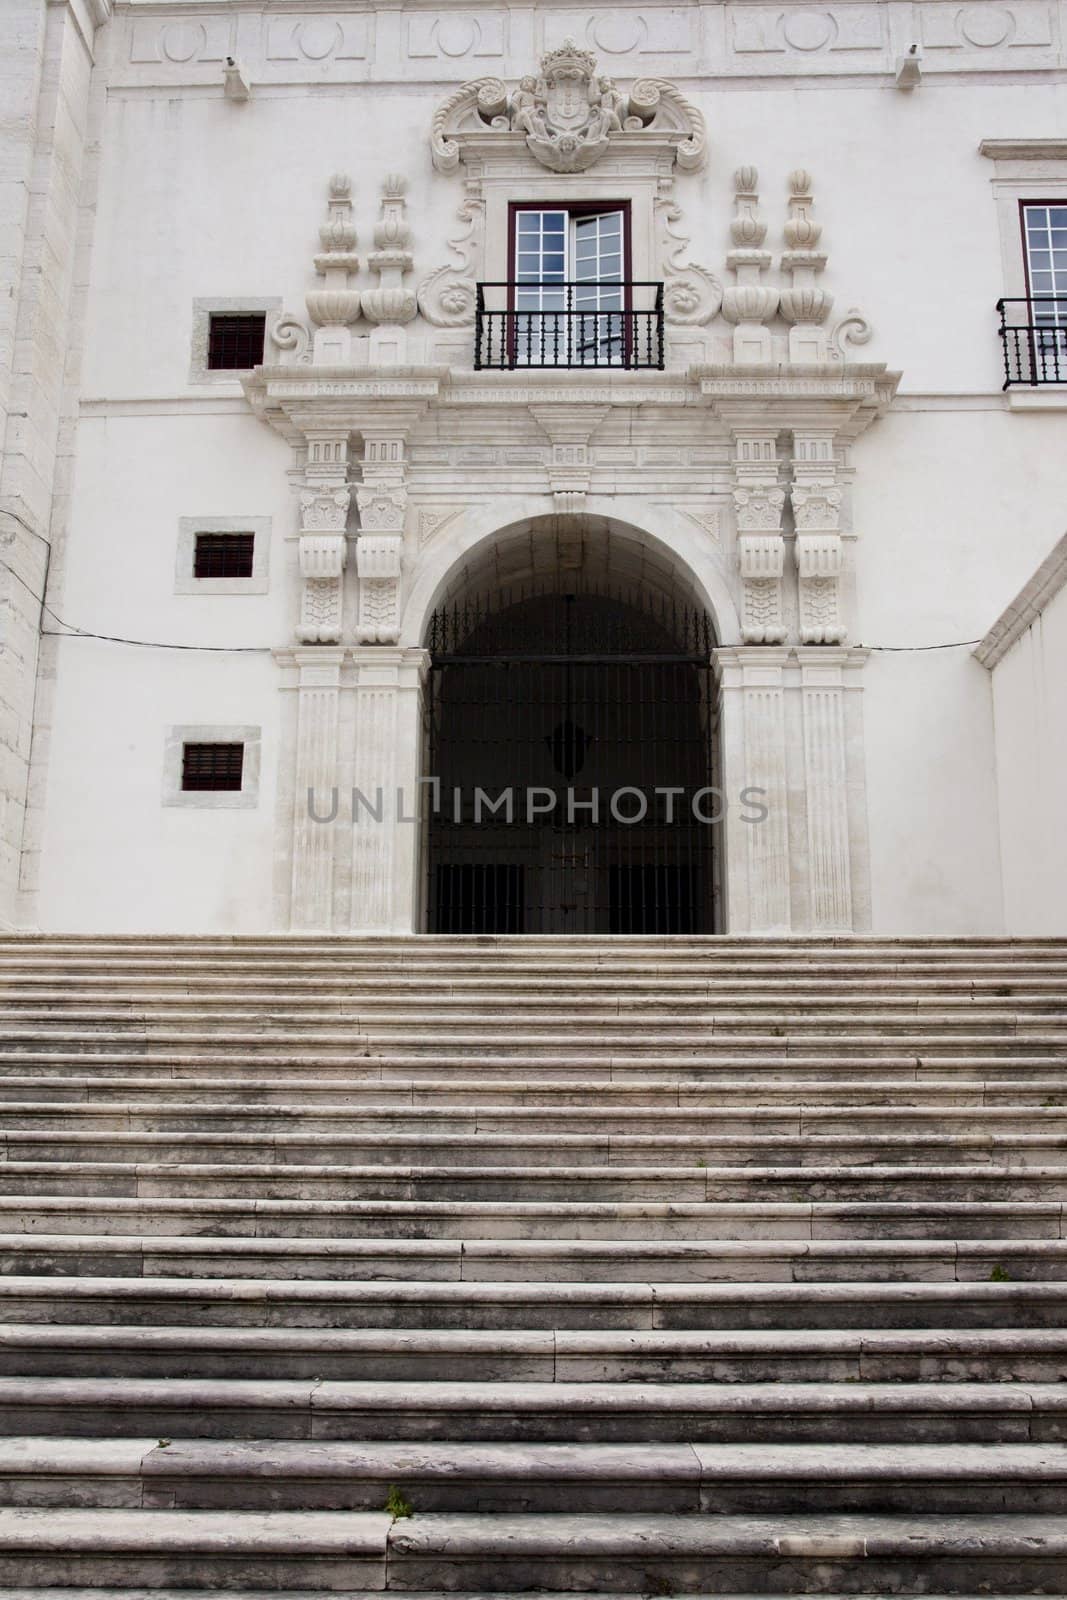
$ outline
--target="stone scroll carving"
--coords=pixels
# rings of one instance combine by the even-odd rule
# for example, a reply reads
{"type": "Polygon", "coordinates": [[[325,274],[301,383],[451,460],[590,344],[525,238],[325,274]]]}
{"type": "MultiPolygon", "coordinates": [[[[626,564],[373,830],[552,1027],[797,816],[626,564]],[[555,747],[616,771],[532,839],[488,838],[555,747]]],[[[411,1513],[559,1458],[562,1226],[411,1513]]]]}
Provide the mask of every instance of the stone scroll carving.
{"type": "Polygon", "coordinates": [[[683,170],[699,170],[706,158],[706,133],[702,116],[671,83],[653,78],[637,80],[625,94],[611,78],[598,72],[596,56],[570,39],[542,56],[538,72],[522,78],[513,91],[499,78],[479,78],[459,88],[438,107],[432,125],[431,150],[434,167],[443,174],[457,171],[466,145],[488,135],[521,135],[530,154],[540,165],[558,174],[588,171],[606,152],[614,140],[636,133],[664,137],[673,150],[675,163],[683,170]]]}

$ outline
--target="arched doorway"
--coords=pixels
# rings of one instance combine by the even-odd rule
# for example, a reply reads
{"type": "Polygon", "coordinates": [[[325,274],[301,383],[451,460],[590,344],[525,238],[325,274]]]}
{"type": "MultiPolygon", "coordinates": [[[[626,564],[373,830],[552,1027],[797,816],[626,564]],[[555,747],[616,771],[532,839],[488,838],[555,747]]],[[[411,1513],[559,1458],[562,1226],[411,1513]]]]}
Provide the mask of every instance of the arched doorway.
{"type": "Polygon", "coordinates": [[[714,932],[718,924],[715,862],[721,805],[716,790],[716,705],[710,659],[715,637],[703,609],[648,587],[629,588],[604,573],[592,577],[558,565],[530,581],[446,601],[433,614],[426,642],[431,655],[427,698],[428,768],[439,786],[427,838],[426,924],[430,933],[683,934],[714,932]]]}

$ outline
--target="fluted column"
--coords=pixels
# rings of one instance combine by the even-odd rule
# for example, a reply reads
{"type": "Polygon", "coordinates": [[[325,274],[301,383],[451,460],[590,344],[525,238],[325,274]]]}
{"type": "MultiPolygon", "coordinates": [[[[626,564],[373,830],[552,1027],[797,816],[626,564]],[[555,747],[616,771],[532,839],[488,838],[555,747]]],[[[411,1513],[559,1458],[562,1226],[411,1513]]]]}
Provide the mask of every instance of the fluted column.
{"type": "Polygon", "coordinates": [[[293,846],[290,922],[294,929],[324,931],[331,929],[336,823],[331,817],[338,778],[338,716],[343,649],[317,648],[292,650],[290,660],[298,668],[296,762],[294,793],[293,846]]]}
{"type": "Polygon", "coordinates": [[[810,921],[814,932],[849,930],[853,927],[853,902],[850,848],[848,768],[846,745],[845,690],[841,650],[823,651],[808,647],[799,653],[807,824],[810,921]]]}
{"type": "Polygon", "coordinates": [[[360,932],[415,932],[418,897],[419,821],[422,754],[422,687],[429,658],[426,650],[377,645],[352,650],[355,701],[351,929],[360,932]]]}
{"type": "Polygon", "coordinates": [[[720,721],[723,781],[726,799],[726,900],[727,931],[765,933],[787,931],[791,928],[790,858],[785,671],[791,652],[785,648],[743,646],[718,649],[714,654],[721,696],[720,721]],[[759,809],[767,813],[756,821],[759,809]]]}

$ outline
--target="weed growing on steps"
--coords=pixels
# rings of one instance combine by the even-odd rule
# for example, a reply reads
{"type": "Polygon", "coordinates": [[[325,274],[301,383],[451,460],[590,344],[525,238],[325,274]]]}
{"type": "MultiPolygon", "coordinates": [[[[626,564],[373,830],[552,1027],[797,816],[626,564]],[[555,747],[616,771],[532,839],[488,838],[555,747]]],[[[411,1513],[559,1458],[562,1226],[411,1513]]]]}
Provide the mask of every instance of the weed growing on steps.
{"type": "Polygon", "coordinates": [[[996,1282],[1005,1282],[1010,1281],[1010,1274],[1002,1265],[998,1263],[992,1269],[989,1275],[989,1281],[996,1282]]]}
{"type": "Polygon", "coordinates": [[[390,1485],[385,1503],[384,1510],[396,1520],[411,1518],[414,1512],[412,1504],[406,1499],[398,1486],[390,1485]]]}

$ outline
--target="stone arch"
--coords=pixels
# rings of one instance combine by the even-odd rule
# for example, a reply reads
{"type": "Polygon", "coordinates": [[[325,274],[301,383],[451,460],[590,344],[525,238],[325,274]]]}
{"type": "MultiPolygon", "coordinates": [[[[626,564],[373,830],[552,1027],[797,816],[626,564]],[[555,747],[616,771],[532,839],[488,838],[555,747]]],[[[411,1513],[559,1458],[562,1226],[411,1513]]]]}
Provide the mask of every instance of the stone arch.
{"type": "Polygon", "coordinates": [[[423,552],[404,607],[399,643],[410,648],[422,645],[433,609],[451,593],[492,572],[494,552],[513,550],[525,539],[571,543],[578,551],[595,548],[594,566],[603,571],[603,549],[610,545],[617,554],[613,569],[633,587],[650,585],[664,595],[707,610],[719,645],[740,643],[740,622],[722,554],[705,528],[684,513],[639,499],[627,500],[625,517],[620,517],[613,497],[588,496],[586,509],[578,514],[546,511],[543,496],[510,501],[506,519],[501,519],[499,506],[471,507],[445,525],[423,552]]]}
{"type": "Polygon", "coordinates": [[[424,767],[449,800],[436,808],[423,836],[419,870],[425,931],[436,933],[705,933],[720,925],[718,874],[722,827],[694,797],[718,795],[718,697],[710,659],[725,609],[716,571],[707,563],[703,583],[672,542],[596,509],[569,514],[537,511],[484,533],[474,518],[459,524],[412,598],[401,648],[430,648],[424,767]],[[615,792],[640,796],[644,827],[633,832],[613,810],[615,792]],[[509,795],[504,823],[479,815],[476,797],[509,795]],[[529,799],[552,794],[551,816],[534,818],[529,799]],[[601,808],[592,821],[571,816],[569,806],[579,796],[579,805],[601,808]],[[677,813],[662,800],[667,793],[684,796],[677,813]]]}

